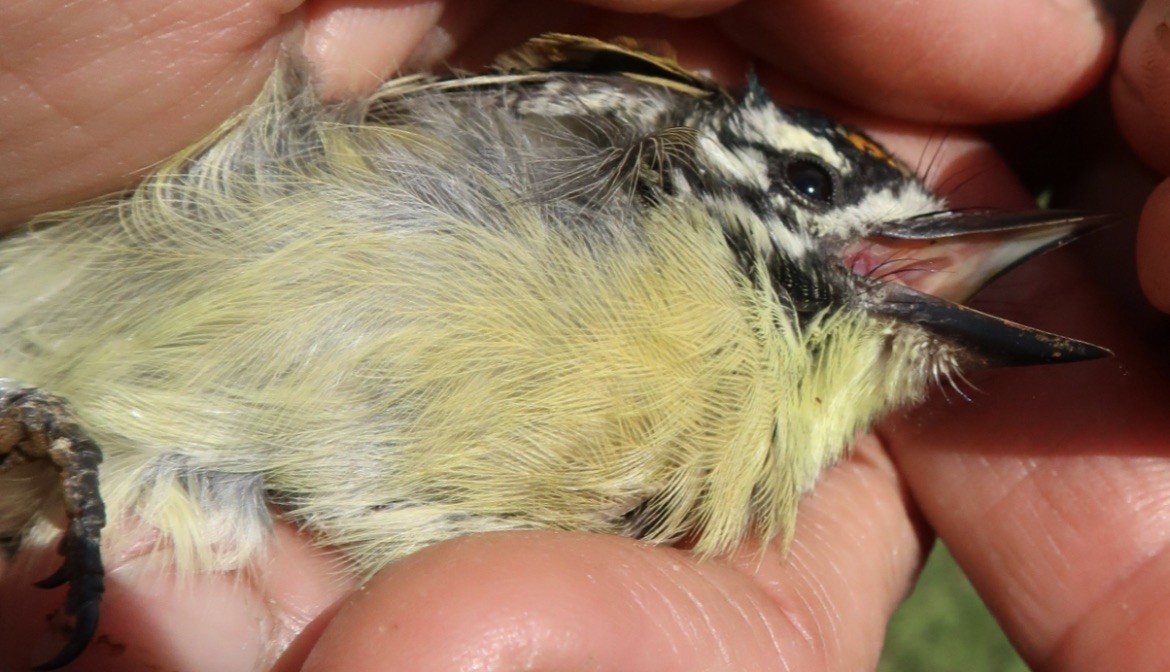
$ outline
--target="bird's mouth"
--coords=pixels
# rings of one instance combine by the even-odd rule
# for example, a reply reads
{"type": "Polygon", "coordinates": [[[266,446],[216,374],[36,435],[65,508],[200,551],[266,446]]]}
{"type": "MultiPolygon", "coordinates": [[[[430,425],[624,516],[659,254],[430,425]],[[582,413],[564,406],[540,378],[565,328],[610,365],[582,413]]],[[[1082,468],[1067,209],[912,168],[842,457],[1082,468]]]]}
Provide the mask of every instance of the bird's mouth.
{"type": "Polygon", "coordinates": [[[849,246],[843,251],[843,261],[856,274],[876,281],[862,302],[868,311],[918,325],[963,346],[979,363],[990,366],[1011,366],[1082,361],[1111,355],[1108,349],[1025,326],[960,305],[993,280],[1028,259],[1064,244],[1109,221],[1108,217],[1060,211],[1035,211],[1012,213],[985,211],[946,211],[883,224],[871,237],[849,246]]]}

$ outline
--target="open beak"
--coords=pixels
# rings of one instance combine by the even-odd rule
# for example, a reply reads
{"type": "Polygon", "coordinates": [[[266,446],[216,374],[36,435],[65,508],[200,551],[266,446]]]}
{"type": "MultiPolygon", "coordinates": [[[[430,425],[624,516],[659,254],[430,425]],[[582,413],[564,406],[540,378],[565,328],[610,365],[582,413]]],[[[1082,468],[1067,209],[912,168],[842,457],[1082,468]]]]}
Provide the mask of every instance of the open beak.
{"type": "Polygon", "coordinates": [[[992,280],[1034,256],[1063,245],[1085,233],[1110,221],[1108,217],[1061,211],[1035,211],[1016,213],[1001,213],[986,211],[951,211],[885,223],[866,240],[847,249],[846,262],[870,277],[882,279],[864,301],[868,311],[918,325],[964,347],[976,360],[987,366],[1014,366],[1082,361],[1108,356],[1113,353],[1098,346],[1024,326],[960,305],[992,280]]]}

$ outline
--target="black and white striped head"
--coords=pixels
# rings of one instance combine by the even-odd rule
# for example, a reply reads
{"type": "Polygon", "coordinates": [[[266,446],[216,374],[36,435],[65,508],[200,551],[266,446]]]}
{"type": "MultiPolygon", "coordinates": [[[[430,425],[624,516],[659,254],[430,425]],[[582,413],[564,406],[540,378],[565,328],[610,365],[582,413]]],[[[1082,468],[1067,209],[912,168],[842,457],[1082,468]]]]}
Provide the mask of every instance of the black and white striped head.
{"type": "Polygon", "coordinates": [[[1063,244],[1097,218],[1061,212],[1012,213],[949,209],[907,167],[863,133],[815,112],[779,108],[754,78],[742,95],[701,110],[692,121],[696,132],[693,166],[680,189],[702,201],[723,227],[726,239],[742,268],[757,282],[762,273],[801,324],[836,310],[856,310],[894,325],[914,323],[942,341],[968,350],[969,360],[990,364],[1022,364],[1083,359],[1103,355],[1101,349],[1001,320],[951,302],[964,300],[1003,271],[1042,251],[1063,244]]]}
{"type": "Polygon", "coordinates": [[[795,253],[801,237],[807,241],[864,237],[884,223],[936,212],[943,208],[942,200],[931,194],[909,169],[867,136],[816,111],[783,109],[775,105],[754,77],[743,94],[729,109],[716,109],[697,122],[699,134],[696,144],[697,162],[702,168],[704,187],[711,192],[732,193],[770,226],[788,230],[797,238],[784,237],[783,242],[795,253]]]}

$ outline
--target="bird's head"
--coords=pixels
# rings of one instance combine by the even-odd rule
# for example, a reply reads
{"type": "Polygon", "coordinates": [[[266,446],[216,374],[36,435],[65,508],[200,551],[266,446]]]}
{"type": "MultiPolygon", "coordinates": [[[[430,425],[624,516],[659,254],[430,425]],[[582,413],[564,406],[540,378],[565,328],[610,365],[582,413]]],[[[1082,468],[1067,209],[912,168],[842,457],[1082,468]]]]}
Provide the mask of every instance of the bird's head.
{"type": "Polygon", "coordinates": [[[944,373],[963,366],[1023,365],[1079,361],[1109,355],[1106,349],[1004,320],[961,305],[988,282],[1036,254],[1064,244],[1106,218],[1059,211],[1012,212],[947,208],[906,166],[864,134],[819,113],[779,108],[753,78],[743,94],[697,121],[696,157],[690,186],[724,227],[726,240],[748,276],[769,283],[786,310],[801,325],[811,325],[847,313],[870,323],[871,329],[910,343],[906,348],[917,353],[916,365],[944,373]]]}

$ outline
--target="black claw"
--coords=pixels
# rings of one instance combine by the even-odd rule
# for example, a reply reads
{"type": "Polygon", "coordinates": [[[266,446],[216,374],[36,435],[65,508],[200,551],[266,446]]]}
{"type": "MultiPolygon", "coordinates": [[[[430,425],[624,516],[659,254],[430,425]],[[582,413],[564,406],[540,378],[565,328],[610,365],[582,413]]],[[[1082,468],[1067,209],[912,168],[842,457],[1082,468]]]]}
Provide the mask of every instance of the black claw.
{"type": "Polygon", "coordinates": [[[95,599],[80,606],[74,613],[75,619],[70,638],[65,647],[49,661],[36,665],[32,669],[38,672],[57,669],[65,666],[72,662],[86,649],[96,632],[100,607],[100,600],[95,599]]]}
{"type": "Polygon", "coordinates": [[[93,538],[88,538],[80,519],[72,524],[59,545],[58,552],[65,558],[62,566],[50,576],[35,584],[43,589],[69,584],[65,604],[65,613],[74,617],[72,632],[66,645],[52,660],[32,668],[36,670],[52,670],[68,664],[78,657],[90,643],[96,631],[104,587],[104,570],[101,563],[100,546],[93,538]]]}
{"type": "Polygon", "coordinates": [[[52,659],[33,668],[37,670],[52,670],[69,664],[83,652],[96,633],[104,585],[104,575],[100,547],[101,531],[105,524],[105,510],[99,489],[98,467],[102,459],[101,451],[80,426],[65,400],[30,388],[15,390],[0,390],[0,418],[7,423],[0,445],[0,465],[43,460],[53,465],[58,472],[68,525],[56,550],[64,560],[58,569],[34,585],[49,589],[67,585],[64,613],[73,618],[74,623],[66,646],[52,659]]]}
{"type": "Polygon", "coordinates": [[[86,648],[96,632],[102,596],[104,589],[104,571],[101,563],[100,546],[92,540],[76,536],[76,526],[70,526],[57,551],[65,558],[63,564],[51,575],[34,584],[42,588],[53,588],[68,584],[68,591],[65,603],[65,612],[75,619],[67,645],[51,660],[36,666],[33,670],[52,670],[65,666],[77,658],[86,648]]]}

